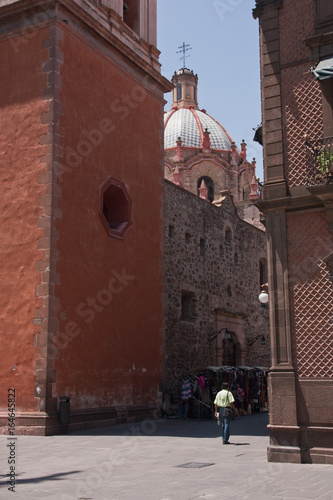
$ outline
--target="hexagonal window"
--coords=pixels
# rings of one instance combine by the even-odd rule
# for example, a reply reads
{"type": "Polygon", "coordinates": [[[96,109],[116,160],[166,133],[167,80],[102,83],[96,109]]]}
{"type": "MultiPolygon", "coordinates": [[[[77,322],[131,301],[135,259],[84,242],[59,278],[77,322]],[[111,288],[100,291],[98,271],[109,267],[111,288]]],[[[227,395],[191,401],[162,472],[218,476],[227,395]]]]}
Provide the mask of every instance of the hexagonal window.
{"type": "Polygon", "coordinates": [[[124,184],[119,180],[110,177],[101,187],[100,204],[100,215],[104,225],[109,235],[119,238],[123,238],[132,224],[132,204],[124,184]]]}

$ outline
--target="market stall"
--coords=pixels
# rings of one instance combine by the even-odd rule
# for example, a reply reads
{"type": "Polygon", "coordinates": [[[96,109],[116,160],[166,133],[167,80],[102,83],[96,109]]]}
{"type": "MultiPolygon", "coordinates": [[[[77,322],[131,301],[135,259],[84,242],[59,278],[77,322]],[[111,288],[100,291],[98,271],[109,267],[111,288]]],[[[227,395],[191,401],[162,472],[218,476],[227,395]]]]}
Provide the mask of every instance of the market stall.
{"type": "Polygon", "coordinates": [[[268,406],[267,397],[267,379],[268,369],[264,367],[255,367],[241,366],[237,367],[229,366],[208,366],[210,367],[192,369],[184,376],[182,384],[182,394],[181,417],[190,418],[212,418],[214,414],[214,400],[217,393],[220,389],[223,382],[228,382],[235,399],[235,404],[238,410],[239,415],[244,415],[267,410],[268,406]]]}

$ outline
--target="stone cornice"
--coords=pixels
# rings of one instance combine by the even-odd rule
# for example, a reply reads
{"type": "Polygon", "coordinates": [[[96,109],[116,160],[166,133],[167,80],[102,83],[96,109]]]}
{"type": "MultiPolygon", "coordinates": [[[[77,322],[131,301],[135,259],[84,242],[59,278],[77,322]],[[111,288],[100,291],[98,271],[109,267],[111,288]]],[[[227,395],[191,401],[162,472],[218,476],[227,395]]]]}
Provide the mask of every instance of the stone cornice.
{"type": "Polygon", "coordinates": [[[31,24],[35,25],[56,18],[61,22],[66,11],[87,29],[96,33],[128,59],[138,68],[145,71],[165,92],[171,91],[174,85],[161,75],[158,59],[160,53],[156,47],[149,44],[130,29],[116,12],[92,0],[58,0],[5,0],[5,4],[1,2],[0,17],[1,24],[0,35],[6,33],[6,21],[10,22],[10,28],[13,29],[12,22],[16,19],[24,19],[15,31],[26,28],[27,23],[31,17],[29,29],[31,30],[31,24]],[[47,17],[42,17],[37,14],[42,12],[46,13],[47,17]]]}
{"type": "Polygon", "coordinates": [[[333,43],[333,31],[329,32],[323,33],[319,33],[308,37],[305,40],[306,45],[313,47],[313,48],[316,47],[333,43]]]}
{"type": "Polygon", "coordinates": [[[223,168],[224,171],[228,171],[229,168],[230,170],[230,164],[229,164],[224,160],[216,155],[203,155],[199,153],[199,155],[197,156],[192,158],[188,161],[186,166],[190,169],[199,164],[203,162],[208,161],[213,164],[220,168],[223,168]]]}
{"type": "Polygon", "coordinates": [[[323,208],[323,202],[317,197],[312,193],[308,192],[312,189],[307,186],[301,186],[297,187],[289,188],[289,195],[277,198],[267,199],[263,201],[261,200],[256,203],[259,209],[264,212],[280,210],[287,211],[306,210],[308,209],[323,208]]]}
{"type": "Polygon", "coordinates": [[[252,14],[255,20],[256,19],[263,13],[263,12],[265,8],[270,7],[277,8],[281,8],[282,4],[282,0],[256,0],[256,7],[252,10],[252,14]]]}

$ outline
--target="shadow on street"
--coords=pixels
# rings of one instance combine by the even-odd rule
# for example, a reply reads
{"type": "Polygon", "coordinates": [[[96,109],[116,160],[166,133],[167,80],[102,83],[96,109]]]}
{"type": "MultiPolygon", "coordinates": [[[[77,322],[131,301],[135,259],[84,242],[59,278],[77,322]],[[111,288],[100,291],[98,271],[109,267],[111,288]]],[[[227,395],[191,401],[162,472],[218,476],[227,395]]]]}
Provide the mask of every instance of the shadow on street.
{"type": "MultiPolygon", "coordinates": [[[[139,422],[96,429],[73,432],[69,434],[73,436],[77,435],[96,436],[100,435],[111,436],[131,436],[135,435],[154,436],[161,436],[197,438],[215,438],[221,436],[221,427],[217,425],[217,420],[179,419],[170,419],[157,420],[149,419],[139,422]]],[[[267,423],[268,425],[268,412],[263,412],[242,417],[238,420],[231,421],[231,434],[235,436],[268,436],[267,423]]]]}

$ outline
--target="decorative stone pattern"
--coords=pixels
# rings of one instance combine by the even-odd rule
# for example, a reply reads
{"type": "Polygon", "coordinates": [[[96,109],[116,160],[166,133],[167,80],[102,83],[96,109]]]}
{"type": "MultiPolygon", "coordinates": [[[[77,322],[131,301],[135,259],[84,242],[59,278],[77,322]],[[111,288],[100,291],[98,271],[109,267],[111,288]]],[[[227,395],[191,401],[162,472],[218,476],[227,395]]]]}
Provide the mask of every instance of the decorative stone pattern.
{"type": "Polygon", "coordinates": [[[291,314],[293,332],[295,337],[293,354],[298,375],[302,377],[333,377],[332,359],[333,345],[333,305],[332,286],[328,279],[329,269],[323,260],[333,247],[333,236],[327,230],[327,223],[325,211],[306,214],[288,215],[287,226],[289,243],[288,252],[290,287],[290,297],[294,304],[291,314]]]}
{"type": "Polygon", "coordinates": [[[236,340],[242,353],[242,364],[261,366],[269,366],[270,361],[268,331],[268,309],[261,307],[258,297],[260,290],[259,263],[260,258],[266,259],[266,246],[265,233],[240,219],[230,195],[226,194],[221,206],[217,207],[169,181],[165,181],[165,218],[166,314],[166,371],[163,382],[164,390],[168,390],[176,396],[180,395],[181,376],[186,369],[217,364],[217,352],[221,347],[223,333],[213,342],[208,341],[209,336],[228,324],[217,321],[217,315],[221,314],[227,320],[240,322],[240,335],[236,340]],[[181,320],[181,291],[194,292],[194,318],[193,322],[181,320]],[[268,342],[266,346],[261,346],[259,341],[248,347],[248,340],[260,334],[265,336],[268,342]],[[231,229],[231,241],[226,241],[226,228],[231,229]]]}
{"type": "Polygon", "coordinates": [[[313,29],[315,14],[315,2],[312,0],[303,0],[300,2],[289,1],[287,2],[283,2],[283,8],[279,10],[280,49],[280,61],[282,66],[291,62],[299,62],[309,57],[309,50],[304,41],[305,36],[309,35],[313,29]]]}
{"type": "Polygon", "coordinates": [[[305,135],[314,139],[323,136],[322,103],[321,93],[319,84],[309,70],[311,63],[303,64],[286,68],[282,72],[282,87],[286,128],[284,136],[284,161],[289,187],[307,184],[311,168],[310,156],[305,147],[305,135]],[[301,163],[306,168],[299,168],[301,163]]]}
{"type": "Polygon", "coordinates": [[[299,168],[300,164],[307,165],[309,160],[304,143],[305,134],[312,139],[323,137],[322,101],[320,87],[310,69],[315,63],[311,49],[305,44],[305,37],[313,32],[315,16],[315,2],[311,0],[305,0],[301,2],[286,2],[280,11],[279,18],[280,40],[281,85],[283,96],[283,105],[285,126],[284,135],[284,162],[289,186],[299,186],[307,183],[309,173],[307,168],[299,168]]]}

